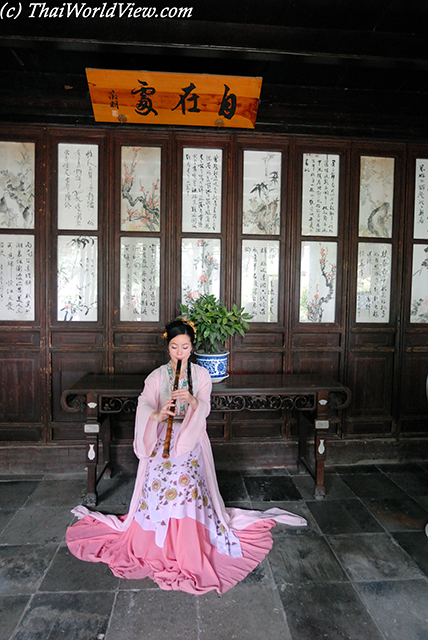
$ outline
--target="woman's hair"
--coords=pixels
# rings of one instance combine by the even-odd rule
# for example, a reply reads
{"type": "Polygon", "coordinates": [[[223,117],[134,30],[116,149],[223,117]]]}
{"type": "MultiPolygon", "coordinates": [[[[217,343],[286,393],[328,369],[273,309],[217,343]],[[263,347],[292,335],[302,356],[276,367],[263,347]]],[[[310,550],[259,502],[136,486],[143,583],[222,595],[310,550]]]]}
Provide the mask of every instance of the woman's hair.
{"type": "Polygon", "coordinates": [[[166,339],[168,344],[173,338],[179,335],[187,335],[190,339],[193,348],[195,341],[195,333],[193,327],[189,324],[182,320],[175,320],[170,322],[166,326],[166,339]]]}
{"type": "MultiPolygon", "coordinates": [[[[166,340],[168,344],[174,338],[179,335],[187,335],[190,339],[192,347],[194,346],[195,338],[195,332],[192,326],[182,320],[174,320],[167,324],[165,328],[166,330],[165,334],[166,340]]],[[[188,387],[189,391],[193,396],[193,386],[191,368],[191,362],[189,357],[187,364],[187,369],[188,387]]]]}

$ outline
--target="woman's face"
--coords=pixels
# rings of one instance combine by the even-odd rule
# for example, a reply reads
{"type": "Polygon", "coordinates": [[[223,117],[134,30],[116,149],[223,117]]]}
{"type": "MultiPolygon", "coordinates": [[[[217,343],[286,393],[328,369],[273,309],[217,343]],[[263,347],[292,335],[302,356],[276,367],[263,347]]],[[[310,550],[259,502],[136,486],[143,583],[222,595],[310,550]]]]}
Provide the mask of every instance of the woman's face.
{"type": "Polygon", "coordinates": [[[175,337],[169,342],[168,347],[170,357],[172,363],[175,368],[177,360],[181,360],[183,365],[186,363],[191,354],[192,350],[191,338],[187,335],[183,334],[175,337]]]}

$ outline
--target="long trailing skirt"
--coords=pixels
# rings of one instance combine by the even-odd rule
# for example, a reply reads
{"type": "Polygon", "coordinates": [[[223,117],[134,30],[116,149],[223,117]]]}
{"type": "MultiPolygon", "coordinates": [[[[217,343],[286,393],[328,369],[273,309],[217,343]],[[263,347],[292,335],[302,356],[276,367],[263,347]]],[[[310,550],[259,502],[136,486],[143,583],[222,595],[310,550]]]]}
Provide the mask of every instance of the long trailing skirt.
{"type": "Polygon", "coordinates": [[[276,520],[267,518],[259,520],[240,530],[226,530],[213,508],[206,480],[203,455],[199,444],[190,452],[178,457],[174,455],[172,446],[169,460],[162,459],[164,432],[162,427],[152,455],[147,464],[144,486],[138,508],[129,527],[121,532],[89,514],[67,529],[66,542],[71,552],[78,558],[86,561],[107,563],[116,577],[132,579],[152,578],[163,590],[180,590],[194,594],[201,594],[213,590],[223,593],[238,583],[260,563],[272,547],[272,537],[270,531],[276,520]]]}

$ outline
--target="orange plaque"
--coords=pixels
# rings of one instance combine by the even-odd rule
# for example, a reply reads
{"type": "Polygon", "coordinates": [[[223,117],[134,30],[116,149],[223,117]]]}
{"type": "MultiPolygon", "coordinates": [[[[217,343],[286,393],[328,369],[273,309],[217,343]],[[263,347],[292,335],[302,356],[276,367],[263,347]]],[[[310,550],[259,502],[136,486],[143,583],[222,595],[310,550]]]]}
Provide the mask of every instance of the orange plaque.
{"type": "Polygon", "coordinates": [[[248,128],[254,128],[261,90],[262,78],[157,72],[86,69],[86,73],[91,97],[95,120],[102,122],[141,123],[167,125],[248,128]]]}

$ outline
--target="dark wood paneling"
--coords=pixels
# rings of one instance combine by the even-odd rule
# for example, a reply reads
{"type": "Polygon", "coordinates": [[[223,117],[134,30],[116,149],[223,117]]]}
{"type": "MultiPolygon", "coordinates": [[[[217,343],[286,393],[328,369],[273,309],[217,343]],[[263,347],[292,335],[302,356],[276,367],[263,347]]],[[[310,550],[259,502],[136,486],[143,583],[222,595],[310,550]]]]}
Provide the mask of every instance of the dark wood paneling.
{"type": "Polygon", "coordinates": [[[17,422],[42,422],[41,405],[41,386],[43,382],[43,376],[41,371],[40,352],[1,352],[0,357],[0,420],[12,423],[17,422]]]}
{"type": "Polygon", "coordinates": [[[52,333],[51,340],[51,344],[53,348],[73,348],[75,349],[82,346],[93,347],[99,347],[103,346],[103,333],[91,333],[83,331],[75,332],[77,331],[69,331],[71,332],[55,333],[57,332],[52,333]]]}
{"type": "Polygon", "coordinates": [[[166,354],[163,353],[138,350],[131,351],[115,351],[113,355],[114,372],[120,374],[144,374],[149,373],[154,369],[167,362],[166,354]]]}
{"type": "Polygon", "coordinates": [[[349,412],[349,416],[368,416],[375,418],[391,416],[392,408],[393,376],[393,353],[369,353],[351,352],[349,356],[348,371],[348,383],[352,391],[353,397],[349,412]]]}
{"type": "Polygon", "coordinates": [[[294,351],[292,355],[293,369],[293,373],[318,373],[326,375],[336,379],[340,378],[340,352],[334,351],[327,352],[323,351],[294,351]]]}
{"type": "Polygon", "coordinates": [[[283,369],[283,354],[266,350],[261,350],[254,352],[250,351],[234,352],[229,358],[229,362],[232,362],[233,373],[281,373],[283,369]]]}

